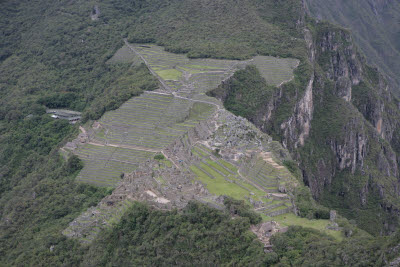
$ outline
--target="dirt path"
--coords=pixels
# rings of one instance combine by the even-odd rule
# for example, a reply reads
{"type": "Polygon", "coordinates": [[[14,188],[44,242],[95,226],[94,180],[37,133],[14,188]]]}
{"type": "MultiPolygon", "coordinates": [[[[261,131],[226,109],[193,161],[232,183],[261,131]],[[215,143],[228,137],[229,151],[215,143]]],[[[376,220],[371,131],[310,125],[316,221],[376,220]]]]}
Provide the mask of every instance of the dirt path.
{"type": "Polygon", "coordinates": [[[200,100],[197,100],[193,99],[180,96],[178,96],[176,92],[171,93],[177,98],[183,99],[195,102],[204,103],[216,106],[219,111],[221,109],[220,105],[217,104],[212,102],[200,100]]]}
{"type": "Polygon", "coordinates": [[[144,147],[136,146],[126,145],[108,144],[104,144],[93,142],[88,142],[88,144],[95,145],[95,146],[110,147],[123,148],[135,150],[150,152],[157,153],[161,152],[161,150],[159,149],[153,149],[144,147]]]}
{"type": "Polygon", "coordinates": [[[87,134],[86,130],[81,126],[79,126],[80,131],[85,134],[87,134]]]}
{"type": "Polygon", "coordinates": [[[177,98],[188,100],[193,102],[197,102],[204,103],[216,106],[218,110],[221,109],[220,105],[217,104],[212,102],[200,100],[197,100],[180,96],[175,92],[171,93],[173,94],[165,93],[150,91],[145,91],[145,93],[150,94],[170,95],[172,95],[177,98]]]}

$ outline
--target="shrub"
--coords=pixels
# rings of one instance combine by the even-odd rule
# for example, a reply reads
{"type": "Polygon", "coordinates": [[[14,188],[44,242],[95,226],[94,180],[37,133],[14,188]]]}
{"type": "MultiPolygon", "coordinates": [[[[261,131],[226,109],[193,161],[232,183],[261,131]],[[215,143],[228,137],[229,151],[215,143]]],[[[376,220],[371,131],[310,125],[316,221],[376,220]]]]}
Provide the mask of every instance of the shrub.
{"type": "Polygon", "coordinates": [[[78,156],[74,155],[72,155],[68,160],[66,166],[67,169],[69,173],[73,173],[82,169],[83,167],[83,163],[79,158],[78,156]]]}
{"type": "Polygon", "coordinates": [[[225,197],[224,202],[225,207],[229,210],[232,215],[238,215],[249,219],[251,224],[257,224],[261,222],[262,220],[261,216],[257,213],[251,209],[251,207],[242,200],[236,200],[232,198],[228,197],[225,197]]]}
{"type": "Polygon", "coordinates": [[[158,154],[154,156],[154,159],[157,160],[164,160],[165,158],[166,157],[162,154],[158,154]]]}

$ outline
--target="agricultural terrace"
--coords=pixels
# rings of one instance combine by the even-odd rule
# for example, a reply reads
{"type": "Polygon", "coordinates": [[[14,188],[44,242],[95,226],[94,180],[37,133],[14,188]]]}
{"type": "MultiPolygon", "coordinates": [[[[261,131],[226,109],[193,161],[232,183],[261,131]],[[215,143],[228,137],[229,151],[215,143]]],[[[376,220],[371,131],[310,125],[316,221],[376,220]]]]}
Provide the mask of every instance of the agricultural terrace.
{"type": "Polygon", "coordinates": [[[246,62],[242,61],[228,60],[202,59],[190,59],[185,55],[166,52],[162,47],[154,45],[136,45],[138,44],[132,46],[136,52],[146,60],[148,67],[154,71],[159,77],[165,81],[171,91],[179,93],[179,95],[187,97],[197,94],[202,94],[219,86],[223,80],[229,77],[241,66],[245,66],[246,62]]]}
{"type": "Polygon", "coordinates": [[[209,117],[214,112],[215,107],[205,103],[193,102],[189,100],[177,98],[172,95],[153,93],[145,93],[126,102],[117,110],[108,112],[99,120],[100,128],[94,129],[94,133],[89,137],[91,143],[79,146],[75,153],[86,163],[77,178],[78,181],[90,183],[100,186],[107,186],[114,187],[121,180],[122,174],[132,172],[138,164],[154,156],[156,152],[160,151],[202,121],[209,117]]]}
{"type": "Polygon", "coordinates": [[[199,122],[207,118],[214,110],[213,106],[203,103],[198,103],[185,99],[177,98],[171,95],[152,93],[146,93],[142,95],[131,99],[125,103],[117,110],[106,113],[99,121],[102,129],[93,136],[95,140],[104,144],[113,144],[127,146],[132,146],[150,149],[161,150],[186,132],[191,128],[196,126],[199,122]],[[197,108],[201,105],[202,109],[197,108]]]}
{"type": "MultiPolygon", "coordinates": [[[[108,63],[130,63],[134,64],[144,61],[148,66],[168,88],[169,93],[148,92],[129,100],[116,110],[105,113],[99,121],[100,127],[95,129],[89,138],[90,143],[79,147],[75,153],[84,161],[85,165],[77,180],[103,186],[115,186],[121,178],[121,174],[133,171],[138,163],[145,161],[183,135],[191,128],[195,127],[199,122],[208,118],[215,110],[215,105],[221,106],[218,100],[205,95],[206,92],[215,88],[220,85],[222,81],[228,78],[237,70],[249,64],[256,64],[267,81],[275,83],[290,79],[298,60],[257,56],[253,60],[245,61],[206,59],[190,59],[185,55],[166,52],[163,47],[152,45],[127,44],[118,50],[108,63]]],[[[252,185],[239,180],[237,176],[218,176],[212,170],[206,169],[209,162],[205,161],[193,167],[201,179],[212,178],[214,174],[222,182],[227,182],[246,193],[241,195],[246,196],[251,192],[256,191],[255,188],[246,190],[254,185],[266,192],[273,192],[277,190],[276,180],[271,179],[263,180],[267,174],[274,171],[267,169],[256,174],[251,173],[251,178],[252,185]]]]}
{"type": "Polygon", "coordinates": [[[166,52],[162,47],[154,45],[144,45],[134,44],[134,51],[144,58],[149,68],[153,70],[168,86],[170,90],[185,96],[190,96],[194,94],[202,94],[219,86],[222,81],[232,76],[235,71],[249,64],[254,64],[259,70],[261,74],[270,85],[278,85],[290,81],[293,77],[293,70],[299,65],[299,60],[290,58],[279,58],[268,56],[259,56],[247,61],[227,60],[205,59],[188,59],[185,55],[166,52]]]}
{"type": "Polygon", "coordinates": [[[89,183],[99,186],[113,187],[122,179],[121,174],[132,172],[137,167],[138,163],[142,162],[152,156],[155,153],[150,152],[124,148],[89,144],[85,144],[79,147],[74,153],[84,162],[84,167],[77,177],[77,181],[89,183]]]}
{"type": "Polygon", "coordinates": [[[253,62],[259,70],[263,78],[266,80],[267,84],[276,86],[293,79],[293,70],[298,67],[299,61],[298,59],[286,58],[279,58],[268,56],[256,56],[253,62]]]}
{"type": "Polygon", "coordinates": [[[291,202],[287,197],[279,197],[278,186],[278,177],[276,177],[276,170],[267,168],[265,164],[257,163],[256,170],[249,176],[244,177],[238,170],[236,166],[222,159],[215,157],[210,149],[202,145],[197,144],[192,150],[192,154],[196,156],[199,160],[189,168],[195,175],[198,180],[205,184],[210,193],[217,195],[225,195],[244,200],[249,201],[250,197],[254,201],[259,201],[264,203],[264,207],[257,210],[263,213],[267,216],[273,216],[290,212],[291,202]],[[277,198],[272,194],[271,197],[267,197],[267,193],[277,193],[277,198]]]}

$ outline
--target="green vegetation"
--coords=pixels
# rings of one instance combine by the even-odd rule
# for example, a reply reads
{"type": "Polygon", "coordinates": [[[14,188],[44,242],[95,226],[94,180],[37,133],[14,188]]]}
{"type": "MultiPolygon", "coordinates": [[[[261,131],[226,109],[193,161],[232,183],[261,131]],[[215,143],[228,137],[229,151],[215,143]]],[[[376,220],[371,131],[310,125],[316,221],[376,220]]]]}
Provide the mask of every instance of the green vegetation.
{"type": "Polygon", "coordinates": [[[201,65],[192,64],[188,64],[184,66],[184,67],[192,69],[209,70],[217,70],[221,68],[213,66],[201,65]]]}
{"type": "Polygon", "coordinates": [[[218,160],[219,164],[220,163],[233,172],[236,173],[238,170],[235,166],[226,161],[222,160],[218,160]]]}
{"type": "Polygon", "coordinates": [[[201,161],[191,166],[190,170],[196,175],[196,179],[200,180],[207,188],[210,193],[217,196],[221,195],[238,200],[244,201],[248,204],[254,201],[260,201],[265,204],[265,208],[258,211],[274,217],[277,211],[286,213],[291,211],[290,207],[292,206],[288,199],[278,199],[267,197],[267,193],[278,193],[277,182],[277,177],[278,173],[283,179],[285,177],[284,172],[276,171],[269,164],[267,169],[263,169],[264,165],[267,166],[265,161],[259,160],[255,166],[244,176],[239,175],[238,170],[235,166],[222,159],[215,160],[212,155],[213,151],[202,145],[198,145],[192,148],[192,153],[198,157],[201,161]]]}
{"type": "Polygon", "coordinates": [[[165,156],[162,154],[156,154],[154,157],[155,160],[160,160],[160,161],[165,159],[165,156]]]}
{"type": "Polygon", "coordinates": [[[331,237],[316,230],[308,228],[304,228],[297,226],[290,227],[286,233],[273,236],[271,241],[274,246],[274,252],[278,255],[280,266],[366,266],[370,265],[377,266],[383,266],[386,264],[381,260],[385,250],[382,249],[384,242],[381,240],[376,241],[369,237],[362,235],[339,242],[336,241],[331,237]]]}
{"type": "MultiPolygon", "coordinates": [[[[208,0],[204,5],[200,3],[173,1],[154,1],[150,3],[141,3],[141,9],[133,8],[129,3],[121,2],[115,3],[119,10],[131,10],[125,13],[129,42],[134,43],[147,42],[157,42],[164,45],[168,51],[181,53],[188,52],[189,57],[198,58],[207,58],[205,57],[239,59],[248,58],[257,53],[274,56],[278,55],[286,57],[305,57],[305,50],[304,43],[301,39],[302,33],[296,27],[301,3],[293,1],[286,1],[279,5],[269,1],[246,1],[241,4],[243,8],[237,8],[236,3],[225,1],[218,4],[208,0]],[[137,17],[141,17],[140,27],[127,27],[137,21],[137,17]],[[152,16],[141,16],[140,12],[146,10],[152,10],[152,16]],[[178,17],[183,19],[186,23],[182,23],[178,17]]],[[[109,7],[104,4],[104,8],[109,7]]]]}
{"type": "Polygon", "coordinates": [[[180,65],[179,69],[181,69],[190,73],[191,74],[202,73],[205,71],[192,69],[191,68],[181,67],[180,65]]]}
{"type": "Polygon", "coordinates": [[[299,60],[295,59],[288,58],[284,59],[272,57],[264,56],[257,56],[254,60],[254,64],[256,65],[258,70],[260,71],[261,75],[265,80],[268,85],[277,86],[284,82],[289,82],[293,78],[293,70],[299,65],[299,60]]]}
{"type": "Polygon", "coordinates": [[[308,77],[311,75],[311,66],[306,63],[302,63],[294,72],[294,78],[291,82],[283,84],[280,89],[272,85],[267,84],[266,80],[262,77],[258,68],[254,66],[248,66],[243,70],[237,71],[233,77],[228,82],[209,92],[208,95],[216,97],[223,100],[225,108],[237,115],[243,116],[257,125],[261,124],[259,112],[266,108],[271,101],[276,93],[281,92],[281,98],[279,104],[272,111],[270,122],[266,125],[268,134],[272,135],[277,140],[281,140],[280,129],[281,124],[290,117],[297,98],[302,93],[306,86],[308,77]]]}
{"type": "MultiPolygon", "coordinates": [[[[390,247],[398,243],[398,235],[388,243],[367,238],[338,242],[317,232],[300,228],[293,228],[275,239],[276,253],[264,254],[262,246],[249,231],[249,218],[235,217],[193,202],[181,213],[156,211],[137,203],[115,228],[104,231],[93,245],[85,247],[61,234],[70,222],[109,193],[110,189],[121,176],[121,170],[130,171],[133,164],[119,164],[132,156],[122,151],[95,151],[91,146],[82,146],[76,151],[80,160],[72,156],[65,162],[57,152],[63,144],[77,135],[79,128],[64,121],[53,120],[44,114],[46,107],[73,109],[84,113],[84,121],[97,120],[111,130],[96,133],[95,140],[159,148],[209,116],[215,110],[209,105],[200,102],[191,107],[181,100],[171,104],[167,114],[166,105],[170,100],[144,94],[136,100],[131,98],[160,87],[145,65],[140,65],[123,44],[124,37],[132,43],[158,43],[171,52],[184,52],[191,58],[248,59],[256,55],[298,58],[300,62],[293,81],[282,86],[279,102],[272,113],[273,123],[263,128],[280,140],[280,126],[291,114],[294,105],[303,92],[312,71],[307,63],[307,51],[303,36],[301,2],[288,0],[276,1],[241,0],[239,9],[237,1],[186,1],[168,0],[138,1],[106,0],[98,3],[101,13],[98,20],[91,20],[89,14],[93,9],[94,1],[22,1],[5,1],[0,11],[1,32],[0,49],[0,263],[13,266],[163,265],[265,265],[272,264],[293,265],[317,263],[321,265],[370,264],[380,265],[390,247]],[[91,180],[100,179],[105,187],[95,187],[75,181],[79,171],[83,173],[91,168],[97,169],[98,175],[91,180]],[[126,100],[125,110],[137,105],[132,117],[123,117],[119,109],[126,100]],[[113,156],[113,162],[98,163],[91,159],[93,155],[113,156]],[[169,120],[143,113],[138,109],[171,115],[169,120]],[[137,135],[121,136],[121,127],[135,129],[137,135]],[[181,108],[190,109],[189,118],[176,116],[181,108]]],[[[333,86],[327,83],[314,91],[319,93],[315,114],[321,114],[310,129],[322,128],[321,132],[311,132],[311,140],[298,155],[309,160],[303,164],[314,173],[318,166],[318,160],[329,154],[327,144],[337,140],[321,139],[319,143],[315,138],[328,136],[343,137],[333,133],[343,130],[339,115],[327,120],[325,116],[338,110],[345,110],[344,120],[356,114],[357,110],[348,110],[340,99],[324,96],[325,90],[334,92],[333,86]]],[[[231,94],[231,108],[256,122],[256,110],[263,107],[277,91],[264,80],[253,66],[236,74],[236,102],[231,94]],[[246,97],[246,86],[251,97],[246,97]]],[[[157,70],[177,78],[177,73],[168,71],[180,65],[197,70],[230,69],[232,61],[220,63],[191,61],[184,55],[173,55],[156,46],[142,45],[143,57],[157,70]],[[152,56],[159,52],[163,57],[152,56]]],[[[344,192],[343,212],[357,210],[356,221],[365,220],[364,228],[385,225],[385,213],[372,213],[370,207],[349,206],[360,202],[356,192],[345,191],[348,175],[337,178],[321,202],[333,207],[338,195],[344,192]],[[377,219],[368,226],[368,218],[377,219]]],[[[210,163],[214,178],[199,172],[213,187],[243,199],[250,192],[237,184],[234,175],[231,183],[221,179],[227,173],[210,163]]],[[[224,73],[207,74],[195,73],[191,76],[195,92],[203,93],[216,87],[226,78],[224,73]]],[[[388,143],[369,143],[374,156],[366,159],[368,166],[377,159],[380,151],[390,151],[388,143]]],[[[371,204],[377,207],[381,202],[377,192],[373,192],[371,204]]],[[[353,176],[358,179],[355,188],[366,181],[357,173],[353,176]]],[[[234,167],[223,161],[216,161],[235,173],[234,167]]],[[[390,178],[384,176],[381,187],[389,187],[390,178]]],[[[365,88],[361,83],[355,95],[363,95],[365,88]]],[[[179,82],[168,81],[171,88],[180,88],[179,82]]],[[[372,167],[369,174],[375,177],[381,173],[372,167]]],[[[367,101],[359,99],[359,108],[367,101]]],[[[323,163],[329,165],[333,157],[323,163]]],[[[388,261],[396,255],[389,255],[388,261]]],[[[243,181],[242,186],[249,188],[243,181]]]]}
{"type": "Polygon", "coordinates": [[[227,210],[233,215],[239,215],[237,216],[248,218],[251,224],[256,224],[261,223],[262,219],[261,215],[252,210],[250,205],[249,205],[242,200],[236,200],[229,197],[224,198],[224,204],[227,210]]]}
{"type": "Polygon", "coordinates": [[[97,120],[107,111],[114,110],[120,107],[125,102],[134,96],[138,96],[145,91],[151,91],[157,89],[158,85],[156,78],[151,75],[145,65],[143,63],[137,67],[133,67],[128,70],[111,84],[110,86],[103,91],[102,95],[98,96],[93,102],[92,106],[85,111],[83,118],[84,121],[89,120],[97,120]]]}
{"type": "Polygon", "coordinates": [[[77,260],[82,254],[79,244],[74,241],[66,239],[61,233],[71,221],[88,208],[98,203],[103,197],[112,192],[105,188],[96,188],[89,185],[75,183],[74,181],[77,171],[71,173],[70,166],[76,164],[76,158],[64,163],[54,150],[49,157],[37,155],[28,157],[30,164],[40,164],[44,167],[32,169],[24,163],[24,169],[19,167],[19,176],[25,168],[25,177],[21,177],[19,181],[13,180],[17,185],[2,194],[0,212],[12,225],[3,225],[0,235],[0,252],[1,262],[10,265],[61,265],[64,258],[74,266],[77,260]],[[57,245],[60,251],[58,255],[50,252],[50,246],[57,245]]]}
{"type": "Polygon", "coordinates": [[[200,167],[192,166],[190,168],[193,173],[197,176],[197,178],[205,184],[210,193],[217,195],[225,195],[230,196],[237,199],[246,199],[243,197],[249,196],[249,191],[241,187],[234,183],[229,182],[221,177],[211,177],[206,173],[199,168],[200,167]]]}
{"type": "Polygon", "coordinates": [[[178,70],[174,69],[169,69],[165,70],[160,70],[155,72],[163,79],[166,80],[180,80],[181,76],[182,76],[182,72],[178,70]]]}
{"type": "Polygon", "coordinates": [[[265,79],[262,78],[258,69],[254,66],[249,66],[243,70],[237,71],[227,84],[221,86],[217,89],[210,92],[209,95],[219,98],[225,95],[224,102],[224,106],[235,114],[248,118],[255,116],[255,112],[260,109],[265,100],[271,98],[274,88],[271,86],[267,86],[265,79]]]}
{"type": "MultiPolygon", "coordinates": [[[[400,204],[392,185],[396,180],[396,170],[392,170],[388,173],[383,171],[381,158],[391,162],[392,153],[400,152],[399,134],[393,130],[393,137],[386,137],[391,143],[381,139],[370,125],[377,127],[378,118],[377,111],[385,102],[382,120],[398,129],[397,122],[400,115],[396,106],[399,102],[385,91],[385,82],[377,70],[367,66],[359,54],[355,58],[346,60],[357,60],[364,71],[359,84],[352,89],[351,104],[343,99],[342,94],[345,89],[334,81],[326,78],[326,73],[331,73],[334,57],[347,57],[345,49],[351,45],[350,35],[348,31],[325,23],[317,23],[307,18],[308,25],[319,47],[323,46],[327,36],[332,35],[331,45],[337,45],[338,49],[334,51],[318,48],[316,55],[315,79],[313,86],[313,117],[311,122],[310,133],[303,147],[295,143],[300,134],[298,126],[289,136],[283,131],[282,124],[292,116],[295,106],[303,96],[307,77],[311,74],[309,65],[301,63],[295,71],[295,79],[278,89],[268,86],[257,69],[249,67],[237,73],[223,85],[209,93],[223,100],[226,108],[236,114],[246,117],[277,140],[285,141],[287,146],[299,159],[302,173],[291,162],[283,162],[299,180],[310,186],[314,198],[327,207],[337,210],[348,218],[356,220],[359,226],[373,234],[377,234],[390,229],[383,225],[389,224],[396,228],[399,222],[393,215],[381,208],[391,204],[400,208],[400,204]],[[364,140],[368,140],[368,144],[360,162],[352,163],[352,171],[337,162],[341,160],[335,147],[339,144],[344,145],[353,150],[357,149],[350,135],[355,133],[364,140]],[[360,200],[360,194],[368,188],[367,204],[360,200]],[[377,187],[386,189],[384,196],[378,192],[377,187]]],[[[327,218],[329,210],[320,206],[309,205],[311,197],[300,193],[298,202],[301,216],[312,218],[327,218]]],[[[355,62],[348,62],[349,66],[354,67],[355,62]]]]}
{"type": "MultiPolygon", "coordinates": [[[[274,252],[264,253],[263,246],[249,230],[250,222],[257,222],[261,219],[257,215],[249,210],[245,203],[227,198],[224,203],[228,208],[227,212],[217,210],[200,203],[192,202],[180,212],[174,211],[158,211],[140,203],[134,203],[118,223],[112,228],[102,231],[90,246],[83,246],[73,241],[65,239],[47,239],[45,252],[40,247],[36,247],[37,255],[33,258],[19,257],[17,262],[21,264],[30,262],[39,265],[44,262],[57,265],[62,264],[78,266],[139,265],[221,265],[270,266],[274,264],[278,266],[299,266],[303,265],[342,266],[361,264],[366,265],[384,266],[383,257],[391,261],[396,255],[389,251],[398,244],[400,233],[390,238],[375,240],[361,233],[354,234],[353,238],[345,238],[340,242],[331,237],[316,230],[298,226],[290,227],[287,232],[273,236],[271,241],[274,246],[274,252]],[[50,253],[49,246],[53,247],[50,253]]],[[[18,254],[8,255],[9,263],[13,262],[18,254]]]]}
{"type": "Polygon", "coordinates": [[[263,245],[256,240],[255,235],[249,232],[250,220],[246,217],[238,217],[232,220],[230,215],[198,203],[192,202],[180,213],[175,211],[165,212],[150,209],[142,204],[137,203],[132,207],[113,230],[105,231],[94,243],[87,252],[82,262],[82,266],[129,265],[150,265],[154,266],[165,265],[180,265],[184,266],[193,265],[268,265],[271,260],[263,251],[263,245]]]}
{"type": "Polygon", "coordinates": [[[272,220],[278,222],[280,226],[284,227],[295,226],[299,226],[314,229],[333,237],[338,241],[342,241],[344,239],[344,235],[342,231],[329,230],[325,228],[330,224],[330,221],[325,219],[310,219],[299,217],[292,213],[288,213],[286,214],[280,215],[273,217],[263,216],[263,221],[267,221],[272,220]]]}

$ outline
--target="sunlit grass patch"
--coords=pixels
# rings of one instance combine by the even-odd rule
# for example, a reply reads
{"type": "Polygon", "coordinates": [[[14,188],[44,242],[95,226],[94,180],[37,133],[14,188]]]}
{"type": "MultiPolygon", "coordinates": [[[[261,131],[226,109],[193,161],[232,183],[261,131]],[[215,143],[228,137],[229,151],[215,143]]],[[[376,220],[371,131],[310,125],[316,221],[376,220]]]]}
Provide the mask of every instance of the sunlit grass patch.
{"type": "Polygon", "coordinates": [[[220,163],[226,167],[227,168],[236,173],[237,172],[237,168],[235,166],[228,162],[224,160],[219,160],[219,164],[220,163]]]}
{"type": "Polygon", "coordinates": [[[290,226],[295,225],[314,229],[318,230],[334,237],[336,240],[341,241],[343,238],[341,231],[335,231],[326,229],[326,226],[331,222],[328,220],[323,220],[321,219],[317,220],[315,219],[311,220],[304,218],[299,217],[292,213],[288,213],[286,214],[281,215],[274,217],[269,217],[265,215],[262,215],[264,221],[269,221],[273,220],[277,222],[282,226],[290,226]]]}
{"type": "Polygon", "coordinates": [[[180,80],[182,76],[182,72],[178,70],[174,69],[168,69],[166,70],[160,70],[155,72],[163,79],[166,80],[180,80]]]}
{"type": "Polygon", "coordinates": [[[231,183],[222,178],[220,178],[214,179],[210,177],[205,173],[195,166],[191,166],[190,168],[192,172],[196,175],[198,179],[206,185],[210,193],[217,195],[225,195],[230,196],[236,199],[239,199],[244,200],[245,196],[249,196],[249,192],[248,191],[233,183],[231,183]]]}

